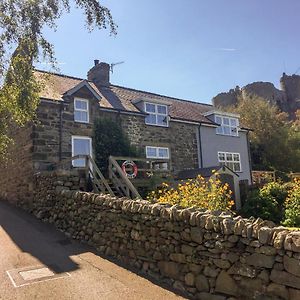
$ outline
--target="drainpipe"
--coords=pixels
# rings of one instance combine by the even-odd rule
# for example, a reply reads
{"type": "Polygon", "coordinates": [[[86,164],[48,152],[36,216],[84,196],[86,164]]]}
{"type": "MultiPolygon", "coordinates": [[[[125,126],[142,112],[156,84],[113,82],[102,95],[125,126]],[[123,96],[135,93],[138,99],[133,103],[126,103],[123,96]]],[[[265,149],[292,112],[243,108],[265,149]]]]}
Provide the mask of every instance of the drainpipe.
{"type": "Polygon", "coordinates": [[[63,116],[64,104],[62,101],[60,104],[60,118],[59,135],[59,161],[62,161],[62,138],[63,122],[63,116]]]}
{"type": "Polygon", "coordinates": [[[246,136],[247,142],[248,158],[249,163],[250,177],[250,184],[252,185],[253,182],[252,177],[252,166],[251,155],[250,148],[249,135],[249,131],[247,131],[246,136]]]}
{"type": "Polygon", "coordinates": [[[198,154],[199,168],[202,168],[203,166],[203,162],[202,149],[201,132],[201,123],[198,128],[197,138],[198,150],[198,154]]]}

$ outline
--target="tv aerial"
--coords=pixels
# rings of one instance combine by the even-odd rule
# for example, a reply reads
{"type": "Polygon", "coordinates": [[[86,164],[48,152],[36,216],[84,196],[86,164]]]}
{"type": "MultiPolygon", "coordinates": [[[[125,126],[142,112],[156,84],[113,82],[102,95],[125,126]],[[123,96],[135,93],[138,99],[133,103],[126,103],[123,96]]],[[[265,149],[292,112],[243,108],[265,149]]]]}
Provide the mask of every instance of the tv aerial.
{"type": "Polygon", "coordinates": [[[111,63],[110,66],[110,70],[112,74],[114,70],[114,68],[115,66],[125,63],[125,61],[119,61],[121,62],[111,63]]]}

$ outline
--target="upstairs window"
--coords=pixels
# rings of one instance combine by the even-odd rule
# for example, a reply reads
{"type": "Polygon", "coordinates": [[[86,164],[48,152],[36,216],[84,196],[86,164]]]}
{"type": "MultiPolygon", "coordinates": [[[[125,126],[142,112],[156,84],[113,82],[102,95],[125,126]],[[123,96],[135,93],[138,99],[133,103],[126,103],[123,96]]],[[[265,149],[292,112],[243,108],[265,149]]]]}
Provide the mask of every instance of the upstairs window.
{"type": "Polygon", "coordinates": [[[220,164],[221,165],[225,165],[235,172],[241,172],[241,166],[240,155],[239,153],[223,152],[218,152],[218,160],[220,164]]]}
{"type": "Polygon", "coordinates": [[[146,116],[145,123],[149,125],[154,125],[168,127],[168,113],[167,106],[165,105],[163,105],[145,102],[145,112],[149,114],[146,116]]]}
{"type": "Polygon", "coordinates": [[[85,123],[89,123],[89,104],[88,100],[75,98],[74,101],[74,120],[77,122],[85,123]]]}
{"type": "Polygon", "coordinates": [[[220,125],[220,126],[216,128],[216,133],[221,135],[238,136],[238,130],[239,122],[237,118],[235,118],[224,116],[217,116],[219,115],[215,116],[215,122],[220,125]]]}
{"type": "Polygon", "coordinates": [[[146,157],[149,158],[165,159],[169,159],[169,148],[164,147],[160,147],[146,146],[146,157]]]}

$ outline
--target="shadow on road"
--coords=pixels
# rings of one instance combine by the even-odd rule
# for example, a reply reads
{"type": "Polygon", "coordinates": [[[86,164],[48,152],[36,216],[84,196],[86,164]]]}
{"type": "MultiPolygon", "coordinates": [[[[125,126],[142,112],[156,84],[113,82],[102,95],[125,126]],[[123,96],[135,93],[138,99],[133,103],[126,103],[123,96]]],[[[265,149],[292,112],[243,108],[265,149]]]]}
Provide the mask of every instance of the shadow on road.
{"type": "MultiPolygon", "coordinates": [[[[66,238],[64,234],[58,231],[51,225],[43,223],[27,213],[4,202],[0,202],[0,226],[19,249],[25,253],[21,256],[17,254],[19,258],[16,263],[24,265],[15,267],[26,266],[27,259],[31,263],[30,255],[39,260],[41,264],[44,264],[57,273],[70,272],[78,269],[78,265],[70,258],[70,256],[82,253],[87,251],[83,246],[76,242],[72,242],[66,238]],[[27,252],[30,256],[26,255],[27,252]]],[[[0,244],[5,248],[5,238],[3,242],[0,235],[0,244]]]]}
{"type": "MultiPolygon", "coordinates": [[[[15,253],[8,254],[14,260],[14,268],[32,266],[33,258],[39,260],[38,264],[42,264],[48,267],[56,273],[72,272],[80,268],[78,264],[72,260],[72,256],[78,255],[89,252],[94,254],[140,276],[161,287],[170,291],[176,292],[179,295],[183,294],[175,290],[165,283],[157,280],[140,271],[121,262],[111,257],[99,254],[95,249],[89,246],[67,238],[64,234],[56,229],[53,225],[44,223],[28,213],[8,203],[0,201],[0,229],[3,229],[16,246],[25,254],[23,256],[18,249],[15,253]]],[[[3,237],[0,230],[0,249],[12,249],[4,243],[11,244],[11,241],[7,242],[7,239],[3,237]]]]}

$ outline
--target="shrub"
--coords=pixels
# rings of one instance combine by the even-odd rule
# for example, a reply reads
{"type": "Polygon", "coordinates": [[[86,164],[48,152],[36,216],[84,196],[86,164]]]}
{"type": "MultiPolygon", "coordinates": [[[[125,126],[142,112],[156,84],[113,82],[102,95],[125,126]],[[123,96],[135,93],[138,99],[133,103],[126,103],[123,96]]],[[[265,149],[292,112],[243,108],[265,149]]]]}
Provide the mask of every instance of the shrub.
{"type": "Polygon", "coordinates": [[[260,189],[260,193],[261,197],[265,198],[266,197],[271,197],[277,201],[280,206],[283,205],[284,202],[288,195],[288,192],[286,186],[281,183],[283,182],[277,182],[273,181],[273,182],[268,183],[265,185],[260,189]]]}
{"type": "Polygon", "coordinates": [[[207,182],[203,177],[199,176],[195,179],[191,179],[184,183],[178,184],[179,185],[175,188],[170,187],[167,183],[163,183],[160,189],[152,192],[148,195],[147,199],[151,201],[155,201],[161,203],[177,204],[183,207],[190,207],[194,206],[206,209],[213,210],[226,210],[231,208],[234,203],[231,199],[232,192],[230,190],[228,184],[222,184],[219,179],[211,179],[207,182]]]}
{"type": "Polygon", "coordinates": [[[266,195],[261,195],[260,190],[257,190],[249,192],[247,199],[244,206],[243,207],[241,213],[246,217],[250,217],[252,216],[257,218],[259,217],[263,219],[271,220],[278,223],[281,219],[281,210],[280,206],[273,196],[272,198],[272,196],[265,194],[266,195]]]}
{"type": "Polygon", "coordinates": [[[108,118],[104,118],[95,120],[94,127],[94,137],[95,159],[96,163],[102,172],[106,173],[108,166],[108,159],[110,155],[119,156],[131,156],[135,157],[138,156],[137,150],[132,147],[126,135],[125,135],[119,122],[112,120],[108,118]]]}
{"type": "Polygon", "coordinates": [[[242,214],[248,217],[252,216],[273,221],[278,223],[282,220],[283,210],[283,204],[288,194],[287,186],[282,184],[281,182],[274,182],[274,181],[266,184],[258,190],[250,192],[247,197],[245,204],[242,210],[242,214]]]}
{"type": "Polygon", "coordinates": [[[286,226],[296,227],[300,227],[300,180],[295,179],[293,187],[289,190],[287,199],[286,200],[284,204],[285,210],[284,215],[284,219],[283,224],[286,226]]]}

